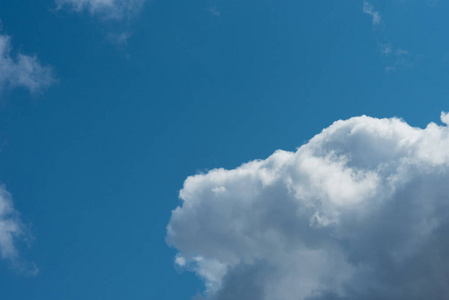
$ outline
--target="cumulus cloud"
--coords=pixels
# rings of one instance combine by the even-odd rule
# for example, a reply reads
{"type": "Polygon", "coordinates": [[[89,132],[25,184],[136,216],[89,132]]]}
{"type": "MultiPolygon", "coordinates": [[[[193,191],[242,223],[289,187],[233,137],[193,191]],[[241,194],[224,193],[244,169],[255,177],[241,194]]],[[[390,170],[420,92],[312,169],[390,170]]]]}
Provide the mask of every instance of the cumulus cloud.
{"type": "Polygon", "coordinates": [[[55,81],[52,75],[52,69],[48,66],[44,66],[40,64],[36,56],[31,56],[19,53],[14,56],[12,54],[11,39],[9,36],[0,34],[0,90],[6,87],[22,87],[26,88],[31,92],[38,92],[46,88],[55,81]]]}
{"type": "Polygon", "coordinates": [[[56,0],[57,8],[60,9],[64,7],[67,7],[76,11],[81,12],[86,10],[92,15],[98,15],[107,18],[115,19],[119,19],[124,17],[128,17],[138,11],[142,6],[145,0],[56,0]]]}
{"type": "Polygon", "coordinates": [[[430,124],[424,129],[412,127],[399,118],[379,119],[364,116],[337,121],[294,152],[279,150],[266,159],[251,161],[231,170],[215,169],[207,173],[187,177],[180,193],[182,204],[174,210],[167,228],[167,242],[179,251],[175,262],[180,267],[194,271],[204,280],[206,287],[204,298],[215,300],[234,299],[281,300],[445,299],[449,297],[449,143],[448,114],[442,113],[441,118],[444,125],[430,124]]]}
{"type": "Polygon", "coordinates": [[[381,20],[381,16],[378,11],[375,10],[373,5],[365,1],[363,3],[363,12],[366,14],[370,15],[372,18],[372,24],[375,25],[376,25],[380,24],[381,20]]]}

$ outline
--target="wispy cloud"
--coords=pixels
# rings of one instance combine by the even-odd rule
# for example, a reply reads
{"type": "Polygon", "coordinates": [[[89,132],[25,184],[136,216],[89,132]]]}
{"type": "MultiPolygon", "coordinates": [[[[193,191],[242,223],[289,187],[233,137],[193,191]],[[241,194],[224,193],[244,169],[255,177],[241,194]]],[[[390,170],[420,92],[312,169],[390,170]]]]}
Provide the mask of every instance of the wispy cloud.
{"type": "Polygon", "coordinates": [[[363,12],[366,14],[370,15],[372,18],[372,23],[373,25],[377,25],[381,23],[382,19],[380,13],[374,9],[374,6],[366,1],[364,1],[363,4],[363,12]]]}
{"type": "Polygon", "coordinates": [[[11,195],[2,184],[0,187],[0,255],[2,259],[9,261],[16,270],[27,275],[36,275],[38,271],[37,267],[34,264],[26,262],[20,259],[16,245],[18,241],[23,241],[27,242],[30,238],[29,232],[20,220],[18,212],[14,208],[11,195]]]}
{"type": "Polygon", "coordinates": [[[91,15],[95,15],[103,17],[107,19],[116,19],[129,18],[141,9],[145,0],[55,0],[57,5],[57,9],[67,8],[79,12],[88,11],[91,15]]]}
{"type": "Polygon", "coordinates": [[[214,16],[219,17],[221,14],[217,7],[210,7],[209,9],[209,13],[214,16]]]}
{"type": "Polygon", "coordinates": [[[56,4],[56,11],[63,10],[79,13],[83,13],[87,12],[90,16],[98,18],[103,21],[102,24],[107,26],[107,31],[109,31],[105,38],[110,43],[120,46],[126,45],[132,35],[131,25],[131,19],[136,16],[143,7],[146,0],[54,0],[56,4]]]}
{"type": "Polygon", "coordinates": [[[107,40],[112,43],[118,45],[125,45],[127,44],[129,39],[131,36],[132,35],[128,32],[124,32],[120,33],[111,33],[107,35],[107,40]]]}
{"type": "Polygon", "coordinates": [[[409,68],[414,66],[415,57],[409,53],[409,51],[400,48],[394,47],[391,43],[379,44],[379,50],[383,57],[387,60],[388,64],[385,68],[386,72],[391,72],[395,71],[399,68],[409,68]]]}
{"type": "Polygon", "coordinates": [[[377,27],[380,23],[384,23],[382,19],[381,14],[375,9],[373,5],[366,1],[363,1],[363,13],[370,15],[372,18],[372,23],[375,28],[374,33],[377,37],[378,41],[379,52],[385,60],[387,64],[385,67],[385,72],[390,73],[396,71],[401,68],[409,68],[413,67],[417,57],[408,51],[402,48],[394,46],[389,40],[385,38],[385,26],[382,26],[382,28],[377,27]]]}
{"type": "Polygon", "coordinates": [[[31,92],[38,92],[46,88],[56,81],[53,76],[51,67],[41,65],[36,56],[32,56],[19,53],[15,55],[12,54],[11,38],[7,35],[0,34],[0,90],[6,87],[12,87],[10,88],[21,87],[27,88],[31,92]]]}

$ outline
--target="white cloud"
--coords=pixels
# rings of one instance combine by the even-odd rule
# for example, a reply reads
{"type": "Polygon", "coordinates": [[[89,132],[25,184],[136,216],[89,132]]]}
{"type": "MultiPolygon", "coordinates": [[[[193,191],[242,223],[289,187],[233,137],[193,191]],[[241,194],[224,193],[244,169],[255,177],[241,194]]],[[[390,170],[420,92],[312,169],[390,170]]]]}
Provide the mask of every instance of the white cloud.
{"type": "Polygon", "coordinates": [[[22,223],[17,212],[14,208],[11,195],[5,188],[4,186],[0,186],[0,254],[1,258],[7,260],[12,263],[13,267],[19,271],[31,275],[35,275],[38,271],[35,265],[20,260],[18,251],[16,245],[17,241],[27,241],[30,237],[26,227],[22,223]]]}
{"type": "Polygon", "coordinates": [[[65,7],[72,9],[79,12],[86,10],[92,15],[98,15],[106,18],[115,19],[119,19],[124,17],[128,17],[138,11],[142,6],[145,0],[55,0],[57,5],[58,9],[65,7]]]}
{"type": "Polygon", "coordinates": [[[363,12],[366,14],[370,15],[372,18],[372,23],[373,25],[377,25],[380,24],[381,20],[381,16],[378,11],[375,10],[373,5],[365,1],[363,3],[363,12]]]}
{"type": "Polygon", "coordinates": [[[9,36],[0,34],[0,90],[6,87],[22,87],[26,88],[31,92],[38,92],[52,84],[55,81],[52,75],[52,71],[50,67],[41,65],[35,56],[31,56],[19,53],[14,57],[12,54],[11,40],[9,36]]]}
{"type": "MultiPolygon", "coordinates": [[[[182,267],[194,270],[206,283],[206,299],[284,300],[377,299],[447,299],[449,295],[449,173],[449,128],[431,123],[424,129],[414,128],[398,118],[380,119],[362,116],[334,123],[294,152],[278,150],[267,159],[252,161],[232,170],[216,169],[208,173],[188,177],[180,193],[182,205],[174,210],[167,229],[167,242],[179,250],[176,262],[182,267]]],[[[447,124],[447,114],[443,113],[440,118],[447,124]]]]}
{"type": "Polygon", "coordinates": [[[12,204],[11,196],[6,190],[3,185],[0,188],[0,249],[1,257],[8,259],[13,259],[17,257],[17,253],[16,249],[14,245],[14,238],[23,234],[22,226],[18,220],[12,204]]]}
{"type": "Polygon", "coordinates": [[[445,112],[441,112],[441,114],[440,118],[443,123],[447,125],[449,125],[449,113],[445,112]]]}

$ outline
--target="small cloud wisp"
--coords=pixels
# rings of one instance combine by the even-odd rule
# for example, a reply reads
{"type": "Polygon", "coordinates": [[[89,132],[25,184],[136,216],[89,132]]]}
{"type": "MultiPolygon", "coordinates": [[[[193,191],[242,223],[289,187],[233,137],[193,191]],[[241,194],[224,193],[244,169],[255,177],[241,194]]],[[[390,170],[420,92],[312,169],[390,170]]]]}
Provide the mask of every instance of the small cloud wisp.
{"type": "Polygon", "coordinates": [[[6,87],[14,88],[21,87],[28,89],[30,92],[34,93],[42,91],[55,82],[52,72],[52,68],[48,66],[44,66],[40,64],[36,56],[31,56],[20,53],[16,54],[14,58],[12,54],[11,38],[8,35],[0,34],[0,91],[6,87]]]}
{"type": "Polygon", "coordinates": [[[65,7],[78,12],[88,11],[92,15],[97,15],[103,17],[107,19],[117,19],[128,18],[133,15],[141,9],[145,0],[56,0],[57,9],[61,9],[65,7]]]}
{"type": "Polygon", "coordinates": [[[374,6],[366,1],[364,1],[363,4],[363,12],[366,14],[370,15],[372,18],[372,23],[373,25],[377,25],[380,24],[382,19],[380,13],[374,9],[374,6]]]}

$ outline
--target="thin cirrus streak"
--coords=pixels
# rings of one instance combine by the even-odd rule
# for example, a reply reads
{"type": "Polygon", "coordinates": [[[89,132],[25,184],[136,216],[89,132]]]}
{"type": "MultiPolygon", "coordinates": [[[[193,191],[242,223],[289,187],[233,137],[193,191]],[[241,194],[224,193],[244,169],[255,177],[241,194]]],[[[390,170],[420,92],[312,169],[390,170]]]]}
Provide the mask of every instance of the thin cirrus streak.
{"type": "Polygon", "coordinates": [[[279,150],[265,160],[252,161],[232,170],[216,169],[209,172],[188,177],[180,193],[182,205],[173,210],[167,229],[167,242],[179,251],[175,261],[179,267],[194,271],[205,282],[206,290],[201,298],[217,300],[230,299],[296,300],[367,299],[447,299],[449,295],[449,238],[449,115],[442,113],[441,118],[444,125],[430,124],[424,129],[412,127],[399,118],[380,119],[363,116],[337,121],[294,152],[279,150]]]}

